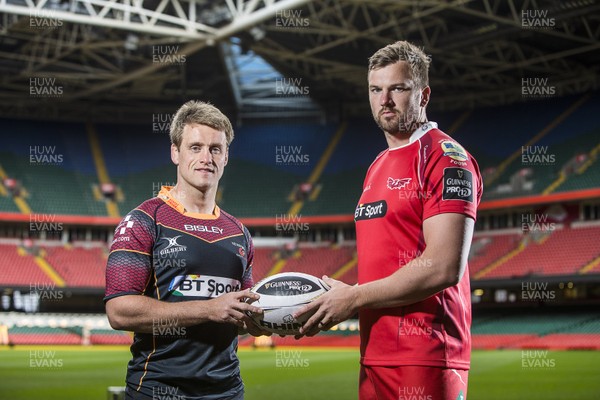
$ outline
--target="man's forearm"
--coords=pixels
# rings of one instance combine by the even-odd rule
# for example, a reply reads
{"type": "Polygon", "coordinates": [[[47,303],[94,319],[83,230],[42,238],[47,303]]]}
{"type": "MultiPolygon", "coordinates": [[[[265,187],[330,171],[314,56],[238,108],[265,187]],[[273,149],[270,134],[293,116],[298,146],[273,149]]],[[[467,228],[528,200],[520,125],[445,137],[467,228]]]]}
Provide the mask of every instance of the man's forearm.
{"type": "Polygon", "coordinates": [[[450,265],[421,256],[413,260],[390,276],[386,278],[360,285],[355,287],[357,308],[383,308],[403,306],[421,301],[457,283],[459,274],[457,268],[450,265]]]}
{"type": "Polygon", "coordinates": [[[249,304],[260,297],[256,294],[244,289],[244,291],[230,292],[208,300],[201,300],[178,302],[165,302],[139,295],[127,295],[110,299],[106,304],[106,310],[111,326],[115,329],[133,331],[143,333],[150,333],[157,324],[178,327],[184,327],[196,325],[210,321],[220,323],[228,323],[243,327],[248,313],[263,314],[263,309],[249,304]]]}
{"type": "Polygon", "coordinates": [[[209,320],[206,301],[191,301],[170,303],[139,295],[131,295],[120,298],[116,298],[109,301],[106,306],[111,326],[116,329],[144,333],[152,333],[154,327],[168,325],[182,327],[197,325],[209,320]]]}

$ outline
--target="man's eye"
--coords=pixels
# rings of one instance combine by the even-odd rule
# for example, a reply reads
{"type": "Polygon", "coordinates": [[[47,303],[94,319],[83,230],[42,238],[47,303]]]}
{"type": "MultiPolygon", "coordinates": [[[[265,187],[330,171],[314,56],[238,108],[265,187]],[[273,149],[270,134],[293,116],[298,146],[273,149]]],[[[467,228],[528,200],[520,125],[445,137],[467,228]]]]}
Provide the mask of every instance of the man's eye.
{"type": "Polygon", "coordinates": [[[213,147],[211,150],[211,152],[215,154],[219,154],[221,153],[221,149],[218,147],[213,147]]]}

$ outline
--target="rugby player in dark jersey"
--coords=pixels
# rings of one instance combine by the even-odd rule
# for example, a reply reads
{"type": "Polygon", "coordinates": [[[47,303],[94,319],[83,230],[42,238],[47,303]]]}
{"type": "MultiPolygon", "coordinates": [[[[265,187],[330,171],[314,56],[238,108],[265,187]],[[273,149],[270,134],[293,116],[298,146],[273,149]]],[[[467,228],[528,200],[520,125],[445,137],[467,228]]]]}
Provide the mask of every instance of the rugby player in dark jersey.
{"type": "Polygon", "coordinates": [[[126,379],[126,399],[243,399],[244,389],[236,353],[238,334],[247,332],[255,336],[266,334],[251,323],[245,312],[262,313],[261,309],[250,304],[245,299],[255,300],[259,297],[248,290],[253,284],[252,265],[254,250],[248,230],[236,219],[218,207],[215,200],[218,184],[228,160],[228,148],[234,136],[230,120],[215,107],[207,103],[189,101],[178,110],[171,125],[171,159],[177,167],[177,184],[172,187],[163,187],[158,196],[146,201],[128,214],[116,228],[106,269],[106,311],[112,328],[135,332],[126,379]]]}

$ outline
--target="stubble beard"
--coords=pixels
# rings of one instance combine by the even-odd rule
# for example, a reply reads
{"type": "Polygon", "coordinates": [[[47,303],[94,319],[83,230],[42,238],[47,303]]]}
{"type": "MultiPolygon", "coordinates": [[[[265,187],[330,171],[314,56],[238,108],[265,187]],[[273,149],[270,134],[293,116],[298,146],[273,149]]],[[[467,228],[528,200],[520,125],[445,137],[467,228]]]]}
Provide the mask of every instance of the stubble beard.
{"type": "Polygon", "coordinates": [[[375,121],[381,130],[391,135],[406,134],[411,134],[424,122],[419,122],[419,113],[415,110],[410,110],[405,113],[401,113],[394,109],[381,109],[378,115],[374,115],[375,121]],[[396,115],[391,118],[386,118],[382,116],[383,111],[393,111],[396,115]]]}

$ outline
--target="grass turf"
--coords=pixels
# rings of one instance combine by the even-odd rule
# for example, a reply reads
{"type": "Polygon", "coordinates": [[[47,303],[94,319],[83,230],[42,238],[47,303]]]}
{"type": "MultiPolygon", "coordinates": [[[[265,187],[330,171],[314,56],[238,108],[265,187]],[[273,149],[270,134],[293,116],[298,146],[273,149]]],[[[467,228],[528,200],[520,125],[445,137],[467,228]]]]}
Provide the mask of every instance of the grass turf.
{"type": "MultiPolygon", "coordinates": [[[[94,400],[103,400],[107,398],[106,390],[107,386],[123,386],[126,364],[130,356],[125,347],[97,347],[89,348],[49,346],[0,348],[0,399],[21,400],[53,399],[94,400]]],[[[468,398],[477,400],[536,399],[562,399],[583,400],[600,399],[600,352],[580,351],[536,353],[530,349],[527,359],[520,351],[474,351],[472,355],[472,368],[470,373],[468,398]]],[[[260,350],[240,349],[242,375],[246,384],[246,400],[284,399],[288,400],[313,399],[351,400],[357,398],[358,356],[357,350],[310,349],[306,348],[287,348],[274,350],[260,350]]]]}

